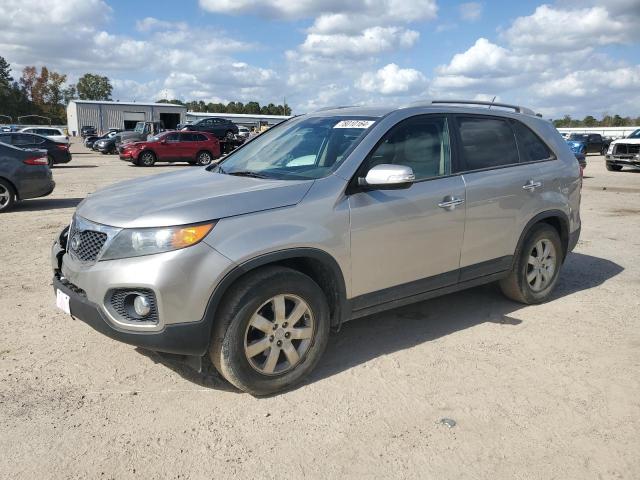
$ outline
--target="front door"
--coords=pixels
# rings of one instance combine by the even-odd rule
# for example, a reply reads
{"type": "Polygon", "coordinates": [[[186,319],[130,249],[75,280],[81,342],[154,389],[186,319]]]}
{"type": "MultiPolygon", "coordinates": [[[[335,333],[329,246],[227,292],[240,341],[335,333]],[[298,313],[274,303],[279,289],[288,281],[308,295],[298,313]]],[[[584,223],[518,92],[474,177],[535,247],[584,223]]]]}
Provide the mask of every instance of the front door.
{"type": "Polygon", "coordinates": [[[365,161],[357,175],[364,176],[371,167],[380,164],[398,164],[411,166],[417,179],[409,188],[396,190],[364,190],[350,195],[352,280],[355,310],[456,283],[457,279],[465,218],[465,185],[460,175],[451,175],[451,152],[448,122],[444,116],[422,115],[407,119],[391,129],[365,161]]]}

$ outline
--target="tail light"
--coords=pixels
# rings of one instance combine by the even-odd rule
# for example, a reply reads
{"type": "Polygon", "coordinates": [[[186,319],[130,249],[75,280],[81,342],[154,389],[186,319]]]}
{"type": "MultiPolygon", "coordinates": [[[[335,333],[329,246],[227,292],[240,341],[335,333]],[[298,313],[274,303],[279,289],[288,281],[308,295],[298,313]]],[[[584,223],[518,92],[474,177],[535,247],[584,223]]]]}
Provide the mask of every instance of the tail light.
{"type": "Polygon", "coordinates": [[[45,155],[44,157],[30,157],[24,160],[23,161],[24,164],[28,165],[43,166],[48,165],[48,159],[45,155]]]}
{"type": "Polygon", "coordinates": [[[61,150],[67,150],[69,149],[69,145],[67,144],[56,144],[56,147],[60,149],[61,150]]]}

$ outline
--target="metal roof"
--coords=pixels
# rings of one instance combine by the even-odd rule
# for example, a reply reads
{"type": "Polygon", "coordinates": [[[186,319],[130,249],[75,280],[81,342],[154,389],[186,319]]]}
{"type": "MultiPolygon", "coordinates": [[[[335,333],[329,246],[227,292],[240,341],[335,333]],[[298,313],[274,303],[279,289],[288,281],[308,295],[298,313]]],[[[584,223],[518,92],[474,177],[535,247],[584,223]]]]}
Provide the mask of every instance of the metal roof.
{"type": "Polygon", "coordinates": [[[166,103],[155,103],[133,102],[102,101],[86,100],[70,100],[76,104],[115,105],[125,105],[130,106],[132,105],[137,106],[160,107],[174,107],[186,109],[187,108],[185,105],[166,103]]]}

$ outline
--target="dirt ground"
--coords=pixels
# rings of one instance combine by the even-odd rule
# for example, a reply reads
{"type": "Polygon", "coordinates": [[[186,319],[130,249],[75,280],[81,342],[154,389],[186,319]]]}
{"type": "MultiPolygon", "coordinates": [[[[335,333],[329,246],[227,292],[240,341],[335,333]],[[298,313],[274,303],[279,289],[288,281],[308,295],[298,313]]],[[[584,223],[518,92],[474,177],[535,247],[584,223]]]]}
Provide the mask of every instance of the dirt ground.
{"type": "Polygon", "coordinates": [[[208,379],[157,355],[115,342],[55,309],[48,250],[55,236],[70,220],[74,207],[89,192],[122,179],[191,167],[183,166],[136,168],[113,157],[92,154],[75,144],[73,162],[53,169],[57,187],[51,197],[25,202],[0,220],[0,478],[276,478],[565,479],[640,479],[640,172],[606,172],[602,157],[589,156],[582,206],[583,232],[576,251],[568,257],[554,299],[544,305],[525,307],[504,299],[494,286],[481,287],[345,324],[341,333],[332,336],[328,350],[315,373],[298,389],[262,400],[235,391],[219,378],[208,379]],[[451,417],[457,424],[451,429],[439,421],[451,417]]]}

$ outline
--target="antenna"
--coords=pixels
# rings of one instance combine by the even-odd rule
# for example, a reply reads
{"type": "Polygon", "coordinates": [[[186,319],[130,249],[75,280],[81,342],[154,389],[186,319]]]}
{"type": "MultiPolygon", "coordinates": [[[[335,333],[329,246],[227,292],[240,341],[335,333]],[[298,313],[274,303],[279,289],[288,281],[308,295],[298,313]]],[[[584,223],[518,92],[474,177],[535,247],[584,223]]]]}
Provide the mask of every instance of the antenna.
{"type": "Polygon", "coordinates": [[[491,108],[493,105],[495,101],[496,97],[494,94],[494,97],[493,97],[489,106],[488,109],[492,109],[491,108]]]}

